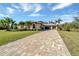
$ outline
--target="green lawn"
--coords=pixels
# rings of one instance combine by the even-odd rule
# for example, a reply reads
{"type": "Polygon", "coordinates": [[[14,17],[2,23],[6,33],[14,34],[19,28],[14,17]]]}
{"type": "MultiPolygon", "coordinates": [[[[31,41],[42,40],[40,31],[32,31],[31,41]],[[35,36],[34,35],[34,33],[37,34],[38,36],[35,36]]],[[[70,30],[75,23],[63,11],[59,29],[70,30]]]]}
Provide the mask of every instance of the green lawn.
{"type": "Polygon", "coordinates": [[[9,31],[11,32],[8,31],[0,30],[0,45],[6,44],[10,42],[14,41],[18,39],[21,39],[22,38],[33,34],[38,32],[40,31],[19,31],[13,32],[9,31]]]}
{"type": "Polygon", "coordinates": [[[59,31],[60,34],[63,39],[63,40],[68,48],[71,54],[71,55],[75,56],[79,56],[79,32],[71,32],[63,31],[59,31]]]}

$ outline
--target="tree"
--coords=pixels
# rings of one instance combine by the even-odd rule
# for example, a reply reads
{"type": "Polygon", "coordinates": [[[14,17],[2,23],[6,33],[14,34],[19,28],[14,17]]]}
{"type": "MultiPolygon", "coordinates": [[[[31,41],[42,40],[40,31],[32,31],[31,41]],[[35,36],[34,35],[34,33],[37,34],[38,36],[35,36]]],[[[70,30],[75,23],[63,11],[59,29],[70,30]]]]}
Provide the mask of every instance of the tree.
{"type": "Polygon", "coordinates": [[[79,17],[74,17],[74,21],[71,23],[73,24],[75,28],[79,29],[79,17]]]}
{"type": "Polygon", "coordinates": [[[15,25],[16,27],[16,22],[15,24],[16,21],[12,20],[11,23],[11,27],[13,30],[15,25]]]}
{"type": "Polygon", "coordinates": [[[60,24],[62,20],[59,18],[57,21],[59,25],[60,25],[60,24]]]}
{"type": "Polygon", "coordinates": [[[61,28],[60,24],[62,20],[60,18],[57,20],[55,20],[56,28],[61,30],[61,28]]]}
{"type": "Polygon", "coordinates": [[[21,21],[20,20],[19,25],[25,25],[25,22],[21,21]]]}
{"type": "Polygon", "coordinates": [[[34,22],[30,21],[26,21],[25,24],[29,26],[30,25],[34,22]]]}
{"type": "Polygon", "coordinates": [[[4,29],[4,20],[2,19],[0,19],[0,29],[4,29]]]}
{"type": "Polygon", "coordinates": [[[63,30],[68,31],[72,30],[71,29],[71,24],[69,23],[64,23],[63,26],[63,30]]]}
{"type": "Polygon", "coordinates": [[[7,24],[6,20],[2,19],[0,21],[0,25],[2,29],[6,29],[7,28],[7,24]]]}
{"type": "Polygon", "coordinates": [[[57,25],[61,25],[60,24],[62,20],[60,18],[57,20],[55,20],[55,22],[57,25]]]}
{"type": "Polygon", "coordinates": [[[4,17],[4,18],[6,25],[7,30],[13,29],[13,24],[14,26],[15,21],[13,21],[13,19],[8,17],[4,17]],[[12,28],[11,29],[11,27],[12,27],[12,28]]]}

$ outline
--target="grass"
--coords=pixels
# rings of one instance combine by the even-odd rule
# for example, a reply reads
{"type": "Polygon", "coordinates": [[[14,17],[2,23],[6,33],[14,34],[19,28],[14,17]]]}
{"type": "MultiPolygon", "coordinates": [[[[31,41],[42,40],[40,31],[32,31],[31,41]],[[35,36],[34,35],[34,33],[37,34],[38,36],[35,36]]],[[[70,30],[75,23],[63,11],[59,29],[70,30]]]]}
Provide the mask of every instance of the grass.
{"type": "Polygon", "coordinates": [[[79,56],[79,32],[71,32],[63,31],[59,31],[59,33],[63,39],[63,40],[68,48],[71,54],[71,55],[75,56],[79,56]]]}
{"type": "Polygon", "coordinates": [[[20,39],[33,34],[38,32],[40,31],[18,31],[14,32],[8,31],[0,30],[0,45],[3,45],[16,40],[20,39]]]}

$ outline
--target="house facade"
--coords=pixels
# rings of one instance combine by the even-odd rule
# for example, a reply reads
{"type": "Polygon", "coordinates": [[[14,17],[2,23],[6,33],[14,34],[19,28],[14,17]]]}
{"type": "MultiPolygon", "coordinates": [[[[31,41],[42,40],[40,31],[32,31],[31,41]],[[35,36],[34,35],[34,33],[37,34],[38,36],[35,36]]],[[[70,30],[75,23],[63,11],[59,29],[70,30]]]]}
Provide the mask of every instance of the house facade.
{"type": "Polygon", "coordinates": [[[43,24],[43,29],[45,30],[49,30],[56,29],[56,24],[49,23],[47,24],[43,24]]]}
{"type": "Polygon", "coordinates": [[[22,29],[29,30],[49,30],[56,29],[57,28],[56,24],[50,23],[45,23],[37,22],[33,22],[32,24],[28,26],[29,25],[19,25],[17,28],[20,30],[24,30],[22,29]]]}

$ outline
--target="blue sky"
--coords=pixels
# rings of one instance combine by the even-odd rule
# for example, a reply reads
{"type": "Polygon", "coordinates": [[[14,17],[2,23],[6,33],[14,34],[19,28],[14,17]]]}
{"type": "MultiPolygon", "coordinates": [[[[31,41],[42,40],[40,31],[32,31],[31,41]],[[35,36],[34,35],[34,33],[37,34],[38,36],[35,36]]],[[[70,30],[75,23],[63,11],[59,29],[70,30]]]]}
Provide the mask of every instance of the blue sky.
{"type": "Polygon", "coordinates": [[[35,21],[47,21],[45,22],[49,21],[53,21],[59,19],[57,18],[61,18],[63,21],[64,22],[71,22],[73,19],[73,17],[79,16],[79,3],[74,3],[76,4],[72,3],[0,3],[0,18],[6,17],[10,17],[14,19],[12,20],[16,20],[17,22],[22,21],[26,21],[30,20],[35,21]]]}

